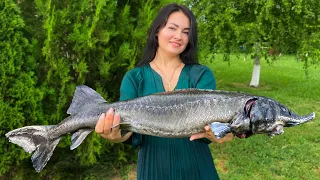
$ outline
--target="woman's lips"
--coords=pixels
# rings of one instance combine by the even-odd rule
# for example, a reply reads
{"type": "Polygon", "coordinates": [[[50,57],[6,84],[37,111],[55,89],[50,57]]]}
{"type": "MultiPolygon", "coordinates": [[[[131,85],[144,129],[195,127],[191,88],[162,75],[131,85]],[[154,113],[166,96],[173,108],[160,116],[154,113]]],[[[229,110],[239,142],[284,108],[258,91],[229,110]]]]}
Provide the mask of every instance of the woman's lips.
{"type": "Polygon", "coordinates": [[[182,45],[180,43],[174,42],[170,42],[170,44],[171,44],[175,47],[180,47],[182,45]]]}

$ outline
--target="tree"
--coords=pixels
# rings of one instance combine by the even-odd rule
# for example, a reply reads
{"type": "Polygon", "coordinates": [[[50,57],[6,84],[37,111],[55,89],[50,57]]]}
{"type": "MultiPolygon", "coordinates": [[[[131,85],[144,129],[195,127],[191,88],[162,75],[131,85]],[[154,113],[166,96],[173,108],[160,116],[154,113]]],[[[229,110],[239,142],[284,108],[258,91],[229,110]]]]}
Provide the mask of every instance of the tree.
{"type": "Polygon", "coordinates": [[[188,1],[193,10],[198,17],[200,33],[200,39],[205,45],[202,50],[210,58],[213,54],[209,53],[215,50],[224,54],[224,60],[229,61],[229,55],[232,53],[239,53],[240,49],[239,47],[245,44],[245,46],[254,60],[254,65],[253,74],[250,86],[257,87],[259,83],[260,67],[260,60],[262,56],[268,59],[269,50],[279,53],[271,53],[275,55],[282,53],[295,53],[299,51],[306,55],[307,51],[303,44],[312,44],[303,42],[315,35],[319,30],[319,2],[314,0],[304,0],[296,1],[286,0],[282,1],[276,0],[260,0],[256,1],[246,0],[242,1],[238,0],[216,1],[213,2],[204,0],[205,1],[188,1]]]}

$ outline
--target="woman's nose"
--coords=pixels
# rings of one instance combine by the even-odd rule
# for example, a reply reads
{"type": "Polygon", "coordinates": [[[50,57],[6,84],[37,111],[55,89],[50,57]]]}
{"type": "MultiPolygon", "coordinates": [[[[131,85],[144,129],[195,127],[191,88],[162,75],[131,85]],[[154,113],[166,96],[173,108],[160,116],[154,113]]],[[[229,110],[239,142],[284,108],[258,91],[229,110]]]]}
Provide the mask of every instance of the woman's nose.
{"type": "Polygon", "coordinates": [[[182,36],[182,32],[176,31],[174,35],[174,38],[178,40],[181,40],[182,36]]]}

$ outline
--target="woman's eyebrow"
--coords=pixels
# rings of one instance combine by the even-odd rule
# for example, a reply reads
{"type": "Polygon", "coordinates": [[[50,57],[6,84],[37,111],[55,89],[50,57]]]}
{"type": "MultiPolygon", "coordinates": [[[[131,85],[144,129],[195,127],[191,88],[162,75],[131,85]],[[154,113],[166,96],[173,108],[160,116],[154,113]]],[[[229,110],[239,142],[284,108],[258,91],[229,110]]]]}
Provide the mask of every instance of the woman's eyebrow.
{"type": "MultiPolygon", "coordinates": [[[[173,25],[175,26],[178,27],[180,26],[174,23],[168,23],[173,25]]],[[[190,30],[190,28],[185,28],[182,30],[190,30]]]]}

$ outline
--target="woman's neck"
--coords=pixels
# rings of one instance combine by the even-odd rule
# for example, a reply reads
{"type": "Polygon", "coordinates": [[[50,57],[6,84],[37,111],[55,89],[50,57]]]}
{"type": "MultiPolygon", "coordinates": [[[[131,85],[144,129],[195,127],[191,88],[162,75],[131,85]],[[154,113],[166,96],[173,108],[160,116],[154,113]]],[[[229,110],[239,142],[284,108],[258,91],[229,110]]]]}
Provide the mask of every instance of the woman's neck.
{"type": "Polygon", "coordinates": [[[150,62],[150,67],[160,75],[162,79],[163,86],[166,92],[167,91],[173,91],[176,86],[178,82],[181,73],[184,66],[184,64],[181,60],[179,56],[170,56],[166,53],[162,53],[158,50],[156,54],[154,59],[150,62]]]}
{"type": "Polygon", "coordinates": [[[165,68],[169,68],[176,67],[178,65],[182,63],[182,59],[181,61],[179,54],[178,56],[170,56],[165,54],[158,51],[157,52],[154,59],[152,61],[157,64],[157,65],[162,67],[165,68]]]}

